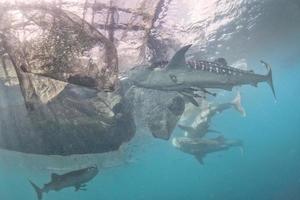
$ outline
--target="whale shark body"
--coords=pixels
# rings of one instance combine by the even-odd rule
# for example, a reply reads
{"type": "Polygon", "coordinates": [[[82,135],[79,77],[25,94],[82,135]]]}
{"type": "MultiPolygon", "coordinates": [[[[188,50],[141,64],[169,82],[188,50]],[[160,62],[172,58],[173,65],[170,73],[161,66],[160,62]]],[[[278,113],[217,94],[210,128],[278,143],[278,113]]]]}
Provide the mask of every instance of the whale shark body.
{"type": "Polygon", "coordinates": [[[174,91],[188,93],[193,93],[196,89],[207,92],[205,89],[218,89],[231,90],[235,86],[249,84],[255,86],[261,82],[265,82],[269,84],[275,97],[275,92],[272,79],[272,71],[269,65],[263,61],[261,61],[268,70],[268,74],[264,75],[257,74],[250,70],[243,70],[228,66],[226,60],[223,58],[216,59],[215,61],[211,62],[203,60],[192,60],[186,61],[185,54],[191,45],[183,46],[164,67],[145,67],[138,66],[130,70],[128,77],[137,87],[169,91],[174,91]]]}

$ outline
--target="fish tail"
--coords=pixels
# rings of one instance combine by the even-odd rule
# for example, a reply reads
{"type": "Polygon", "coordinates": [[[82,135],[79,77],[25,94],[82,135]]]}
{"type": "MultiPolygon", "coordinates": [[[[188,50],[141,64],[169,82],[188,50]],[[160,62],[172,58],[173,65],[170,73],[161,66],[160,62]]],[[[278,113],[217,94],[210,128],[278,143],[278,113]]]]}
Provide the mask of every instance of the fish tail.
{"type": "Polygon", "coordinates": [[[241,156],[244,157],[245,148],[244,145],[243,141],[240,140],[238,143],[240,143],[238,145],[240,150],[241,156]]]}
{"type": "Polygon", "coordinates": [[[37,186],[37,185],[32,182],[33,181],[28,180],[33,187],[37,194],[38,200],[42,200],[42,199],[43,195],[42,197],[43,190],[37,186]]]}
{"type": "Polygon", "coordinates": [[[239,90],[235,98],[232,102],[232,104],[237,111],[243,116],[246,116],[246,114],[245,110],[242,105],[241,102],[241,96],[239,90]]]}
{"type": "Polygon", "coordinates": [[[270,65],[265,62],[261,60],[261,63],[264,64],[268,71],[268,74],[266,76],[266,81],[271,88],[275,99],[276,101],[276,95],[273,83],[272,73],[272,69],[271,69],[270,65]]]}
{"type": "Polygon", "coordinates": [[[239,149],[242,157],[244,157],[244,153],[245,151],[244,146],[240,146],[239,149]]]}

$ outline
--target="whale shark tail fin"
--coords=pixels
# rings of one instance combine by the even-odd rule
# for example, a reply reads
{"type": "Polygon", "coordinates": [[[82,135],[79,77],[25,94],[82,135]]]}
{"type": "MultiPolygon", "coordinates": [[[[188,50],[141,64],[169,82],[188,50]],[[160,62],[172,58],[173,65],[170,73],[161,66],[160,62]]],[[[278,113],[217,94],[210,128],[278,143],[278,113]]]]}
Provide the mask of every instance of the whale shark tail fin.
{"type": "Polygon", "coordinates": [[[272,73],[272,69],[271,69],[270,65],[262,60],[260,62],[267,68],[268,72],[268,74],[266,76],[266,81],[271,88],[273,95],[276,101],[276,95],[273,83],[272,73]]]}
{"type": "Polygon", "coordinates": [[[240,92],[238,92],[235,98],[232,102],[233,105],[236,110],[244,117],[246,116],[246,114],[245,110],[242,105],[241,102],[241,97],[240,92]]]}
{"type": "Polygon", "coordinates": [[[36,192],[38,199],[38,200],[42,200],[42,199],[43,195],[42,197],[43,190],[37,186],[37,185],[32,182],[33,181],[28,180],[36,192]]]}

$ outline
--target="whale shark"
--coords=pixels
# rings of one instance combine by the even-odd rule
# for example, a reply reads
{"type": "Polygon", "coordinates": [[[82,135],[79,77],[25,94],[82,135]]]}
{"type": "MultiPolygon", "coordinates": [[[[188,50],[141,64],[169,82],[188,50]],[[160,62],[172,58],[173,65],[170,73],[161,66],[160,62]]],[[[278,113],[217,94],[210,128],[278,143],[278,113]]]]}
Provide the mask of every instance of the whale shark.
{"type": "Polygon", "coordinates": [[[131,69],[128,74],[128,79],[136,86],[146,88],[167,91],[174,91],[194,94],[194,90],[202,91],[206,93],[215,95],[214,93],[210,93],[205,89],[217,89],[232,90],[233,86],[246,85],[252,85],[256,87],[260,82],[266,82],[271,88],[275,99],[276,97],[272,77],[272,71],[270,65],[263,61],[260,62],[268,69],[268,73],[264,75],[254,73],[252,70],[243,70],[228,66],[227,61],[223,58],[219,58],[211,62],[209,61],[192,59],[190,60],[186,60],[185,55],[191,45],[187,45],[178,50],[172,58],[167,64],[161,65],[158,67],[146,67],[146,65],[141,66],[137,66],[131,69]]]}

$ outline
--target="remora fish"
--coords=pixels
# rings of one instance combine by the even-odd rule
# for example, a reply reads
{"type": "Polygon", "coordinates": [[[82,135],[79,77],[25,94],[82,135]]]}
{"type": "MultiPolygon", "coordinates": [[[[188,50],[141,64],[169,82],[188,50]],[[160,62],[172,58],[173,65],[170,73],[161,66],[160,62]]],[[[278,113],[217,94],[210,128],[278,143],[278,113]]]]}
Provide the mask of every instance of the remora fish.
{"type": "MultiPolygon", "coordinates": [[[[194,117],[195,118],[191,119],[188,117],[188,121],[194,120],[190,126],[180,125],[179,123],[178,127],[185,131],[185,137],[196,138],[194,137],[199,138],[203,137],[209,132],[214,132],[218,133],[220,132],[210,129],[209,128],[211,120],[215,115],[233,107],[234,108],[243,116],[247,115],[244,109],[241,104],[241,96],[239,92],[238,92],[235,98],[230,102],[218,104],[210,104],[205,106],[198,109],[194,107],[192,108],[194,109],[187,109],[184,114],[185,115],[190,115],[194,117]],[[197,112],[197,114],[196,115],[193,113],[197,112]]],[[[187,116],[183,116],[184,119],[187,116]]]]}
{"type": "Polygon", "coordinates": [[[32,185],[35,190],[37,194],[38,200],[42,200],[42,195],[43,193],[47,193],[52,190],[53,191],[58,191],[65,188],[70,187],[75,187],[75,191],[82,190],[86,190],[84,185],[98,174],[98,168],[96,167],[88,167],[86,168],[74,171],[61,175],[55,174],[56,173],[51,174],[51,180],[49,183],[45,184],[43,188],[39,188],[36,184],[29,180],[30,184],[32,185]]]}
{"type": "Polygon", "coordinates": [[[207,154],[215,152],[227,150],[232,147],[243,147],[243,144],[241,140],[228,140],[223,137],[224,136],[218,136],[218,137],[211,139],[198,139],[185,137],[181,137],[173,138],[172,143],[173,146],[178,149],[185,153],[193,155],[201,164],[204,164],[203,159],[207,154]]]}
{"type": "Polygon", "coordinates": [[[271,88],[275,98],[276,98],[272,78],[272,72],[270,66],[266,63],[262,61],[260,62],[268,69],[268,73],[265,75],[256,74],[252,71],[242,70],[228,66],[226,61],[222,58],[217,59],[213,62],[201,60],[191,60],[186,63],[185,54],[192,45],[188,45],[183,47],[175,53],[170,62],[163,68],[154,68],[142,66],[136,67],[130,70],[128,77],[137,87],[142,87],[152,89],[171,91],[185,92],[194,87],[198,88],[203,91],[208,92],[204,89],[212,88],[210,89],[218,89],[231,90],[235,86],[249,84],[255,86],[260,82],[267,82],[271,88]]]}

